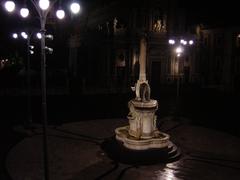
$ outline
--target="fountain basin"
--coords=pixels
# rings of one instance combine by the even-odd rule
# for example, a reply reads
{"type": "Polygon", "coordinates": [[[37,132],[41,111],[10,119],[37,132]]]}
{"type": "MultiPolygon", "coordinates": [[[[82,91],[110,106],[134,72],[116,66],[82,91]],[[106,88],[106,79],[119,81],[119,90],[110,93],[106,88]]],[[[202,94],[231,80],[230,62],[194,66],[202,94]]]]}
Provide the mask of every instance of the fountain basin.
{"type": "Polygon", "coordinates": [[[130,149],[137,150],[144,150],[156,148],[160,149],[168,147],[170,141],[169,140],[170,136],[157,130],[156,129],[153,133],[154,136],[152,138],[148,139],[140,138],[140,139],[133,136],[129,135],[129,126],[123,126],[125,127],[120,127],[116,129],[115,130],[116,135],[116,139],[122,142],[124,146],[130,149]]]}

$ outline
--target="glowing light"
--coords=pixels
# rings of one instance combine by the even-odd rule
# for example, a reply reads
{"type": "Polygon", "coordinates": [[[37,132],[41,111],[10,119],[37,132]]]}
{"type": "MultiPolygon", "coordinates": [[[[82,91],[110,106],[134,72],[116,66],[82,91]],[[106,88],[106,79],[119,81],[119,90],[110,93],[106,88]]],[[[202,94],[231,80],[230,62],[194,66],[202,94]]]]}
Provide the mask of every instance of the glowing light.
{"type": "Polygon", "coordinates": [[[9,12],[13,12],[15,9],[15,3],[12,1],[6,1],[4,7],[5,5],[5,9],[9,12]]]}
{"type": "Polygon", "coordinates": [[[21,8],[20,13],[20,15],[24,18],[28,17],[29,14],[29,10],[26,8],[21,8]]]}
{"type": "Polygon", "coordinates": [[[64,10],[57,10],[56,14],[57,18],[62,19],[65,17],[65,14],[64,10]]]}
{"type": "Polygon", "coordinates": [[[43,10],[47,10],[49,8],[50,4],[49,0],[39,0],[39,7],[43,10]]]}
{"type": "Polygon", "coordinates": [[[192,41],[191,39],[189,42],[189,45],[193,45],[194,43],[193,39],[192,41]]]}
{"type": "Polygon", "coordinates": [[[169,44],[173,44],[171,45],[175,44],[175,40],[171,39],[169,40],[169,44]]]}
{"type": "Polygon", "coordinates": [[[177,54],[181,54],[183,52],[183,48],[181,47],[177,47],[175,51],[176,51],[177,54]]]}
{"type": "Polygon", "coordinates": [[[13,33],[12,36],[15,40],[16,39],[18,38],[18,34],[17,33],[13,33]]]}
{"type": "Polygon", "coordinates": [[[34,49],[34,46],[32,45],[29,46],[30,49],[34,49]]]}
{"type": "Polygon", "coordinates": [[[53,52],[53,48],[47,47],[46,45],[45,49],[49,52],[47,53],[52,54],[53,52]]]}
{"type": "Polygon", "coordinates": [[[72,3],[70,6],[70,8],[72,12],[72,13],[76,14],[79,13],[80,9],[80,5],[77,3],[72,3]]]}
{"type": "Polygon", "coordinates": [[[183,44],[185,40],[183,38],[182,40],[181,38],[180,43],[183,44]]]}
{"type": "Polygon", "coordinates": [[[38,39],[41,39],[42,37],[41,33],[37,33],[36,35],[38,39]]]}
{"type": "Polygon", "coordinates": [[[53,35],[49,34],[48,33],[45,37],[48,39],[53,40],[53,35]]]}
{"type": "Polygon", "coordinates": [[[28,36],[25,32],[21,32],[21,36],[25,39],[29,38],[28,37],[28,36]]]}

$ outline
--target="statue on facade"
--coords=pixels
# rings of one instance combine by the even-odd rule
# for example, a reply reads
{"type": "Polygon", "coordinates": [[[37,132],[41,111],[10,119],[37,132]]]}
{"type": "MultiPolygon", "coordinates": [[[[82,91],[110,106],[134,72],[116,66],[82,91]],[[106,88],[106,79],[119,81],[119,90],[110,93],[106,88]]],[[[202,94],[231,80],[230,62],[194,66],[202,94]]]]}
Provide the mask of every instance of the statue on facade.
{"type": "Polygon", "coordinates": [[[106,33],[109,34],[110,32],[109,26],[109,22],[107,20],[106,25],[106,33]]]}
{"type": "Polygon", "coordinates": [[[102,31],[102,26],[100,25],[98,25],[97,29],[99,30],[97,31],[102,31]]]}
{"type": "Polygon", "coordinates": [[[153,30],[156,32],[160,32],[162,27],[162,24],[160,19],[158,19],[154,24],[153,30]]]}
{"type": "Polygon", "coordinates": [[[166,23],[167,19],[166,15],[164,15],[163,20],[163,24],[161,30],[161,31],[166,32],[166,23]]]}
{"type": "Polygon", "coordinates": [[[118,21],[116,17],[115,17],[113,21],[113,32],[115,33],[117,30],[117,25],[118,21]]]}

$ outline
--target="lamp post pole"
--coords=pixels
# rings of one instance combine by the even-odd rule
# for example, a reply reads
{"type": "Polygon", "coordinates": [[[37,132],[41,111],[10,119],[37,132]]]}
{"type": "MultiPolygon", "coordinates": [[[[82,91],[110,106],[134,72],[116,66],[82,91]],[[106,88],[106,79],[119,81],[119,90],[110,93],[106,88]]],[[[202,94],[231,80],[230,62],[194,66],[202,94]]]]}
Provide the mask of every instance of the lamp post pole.
{"type": "Polygon", "coordinates": [[[176,56],[177,70],[177,81],[176,96],[176,106],[175,119],[178,119],[179,113],[179,107],[180,99],[179,101],[180,95],[180,60],[181,52],[180,54],[176,54],[175,58],[176,56]]]}
{"type": "MultiPolygon", "coordinates": [[[[28,34],[24,32],[21,32],[21,35],[24,40],[26,40],[26,59],[25,66],[26,78],[25,82],[26,81],[27,105],[27,120],[24,121],[23,124],[25,128],[31,128],[32,122],[32,111],[31,104],[32,106],[31,99],[31,86],[30,65],[30,56],[31,52],[33,54],[34,52],[30,49],[35,47],[30,45],[32,34],[32,32],[28,33],[28,34]]],[[[12,36],[12,38],[16,39],[18,38],[18,34],[17,33],[13,33],[12,36]]]]}
{"type": "Polygon", "coordinates": [[[177,89],[176,96],[176,102],[178,105],[180,90],[180,57],[183,51],[183,48],[180,46],[178,46],[175,50],[175,61],[177,62],[175,62],[177,66],[175,67],[177,71],[176,73],[177,77],[177,87],[176,91],[177,89]]]}
{"type": "MultiPolygon", "coordinates": [[[[48,151],[47,124],[48,126],[47,119],[47,103],[46,98],[47,100],[46,79],[46,48],[50,51],[51,48],[47,48],[45,45],[46,32],[46,28],[45,30],[47,16],[52,7],[57,1],[58,0],[54,0],[51,2],[48,0],[39,0],[37,4],[37,0],[31,0],[31,2],[34,6],[39,16],[40,23],[41,43],[41,84],[42,106],[42,116],[43,138],[43,145],[44,167],[44,174],[45,180],[49,180],[49,170],[48,155],[48,151]]],[[[15,3],[12,1],[6,1],[5,3],[5,7],[8,12],[13,12],[15,8],[15,3]]],[[[80,5],[76,2],[72,2],[70,7],[71,11],[75,14],[79,13],[80,9],[80,5]]],[[[29,14],[29,10],[26,8],[22,8],[20,11],[21,17],[26,18],[29,14]]],[[[63,9],[58,9],[60,10],[57,10],[56,14],[59,19],[63,19],[65,15],[65,13],[63,9]]],[[[30,45],[29,40],[28,42],[28,54],[30,45]]],[[[28,58],[28,63],[30,63],[29,60],[28,58]]],[[[28,71],[29,71],[30,74],[30,68],[28,71]]]]}
{"type": "Polygon", "coordinates": [[[176,57],[177,69],[177,87],[176,98],[178,103],[178,100],[180,92],[180,70],[179,72],[180,68],[179,63],[180,65],[178,56],[176,57]]]}
{"type": "MultiPolygon", "coordinates": [[[[44,168],[44,172],[45,180],[49,180],[49,168],[48,149],[48,138],[47,133],[48,135],[47,128],[48,123],[47,118],[47,97],[46,78],[46,42],[45,44],[46,36],[46,28],[45,30],[47,16],[52,7],[57,1],[58,0],[55,0],[51,3],[47,9],[43,10],[41,10],[34,0],[31,0],[31,1],[34,5],[39,15],[41,28],[40,30],[41,36],[41,85],[42,91],[41,89],[42,99],[42,111],[43,135],[43,140],[44,168]]],[[[63,18],[64,17],[63,13],[64,12],[60,10],[62,17],[63,18]]],[[[78,7],[77,8],[80,8],[79,4],[78,7]]],[[[78,11],[80,9],[76,10],[78,11]]]]}
{"type": "Polygon", "coordinates": [[[47,119],[47,103],[46,98],[47,100],[46,82],[46,61],[45,42],[45,31],[46,33],[45,26],[45,22],[46,18],[42,17],[41,18],[41,28],[40,32],[42,36],[41,41],[41,79],[42,97],[42,110],[43,134],[43,142],[44,160],[44,166],[45,176],[45,180],[48,180],[49,178],[49,173],[48,154],[48,147],[47,142],[48,144],[47,131],[47,124],[48,126],[47,119]]]}
{"type": "Polygon", "coordinates": [[[180,40],[177,38],[179,40],[169,39],[168,43],[171,45],[175,45],[173,46],[176,47],[173,58],[173,62],[175,59],[176,66],[174,66],[173,72],[176,72],[177,79],[175,80],[177,81],[176,84],[177,88],[176,86],[176,115],[178,112],[177,113],[178,108],[180,91],[180,60],[181,54],[182,54],[184,50],[183,46],[190,45],[190,46],[194,44],[194,41],[192,40],[187,41],[183,39],[180,39],[180,40]],[[177,44],[177,48],[176,46],[177,44]]]}
{"type": "Polygon", "coordinates": [[[28,111],[28,125],[32,126],[31,125],[32,121],[32,111],[31,104],[32,106],[31,97],[31,84],[30,69],[30,43],[31,35],[33,34],[30,34],[27,38],[27,101],[28,105],[27,103],[28,109],[27,107],[28,111]]]}
{"type": "MultiPolygon", "coordinates": [[[[39,15],[40,23],[41,27],[40,31],[41,35],[41,87],[42,107],[42,114],[43,142],[43,146],[44,166],[44,174],[45,180],[49,180],[49,168],[48,149],[48,136],[47,127],[48,123],[47,118],[47,98],[46,79],[46,60],[45,41],[45,36],[46,30],[45,28],[47,16],[49,11],[50,11],[51,7],[44,11],[40,9],[38,5],[36,4],[34,0],[31,0],[31,1],[35,7],[39,15]]],[[[55,0],[54,3],[56,2],[55,0]]]]}

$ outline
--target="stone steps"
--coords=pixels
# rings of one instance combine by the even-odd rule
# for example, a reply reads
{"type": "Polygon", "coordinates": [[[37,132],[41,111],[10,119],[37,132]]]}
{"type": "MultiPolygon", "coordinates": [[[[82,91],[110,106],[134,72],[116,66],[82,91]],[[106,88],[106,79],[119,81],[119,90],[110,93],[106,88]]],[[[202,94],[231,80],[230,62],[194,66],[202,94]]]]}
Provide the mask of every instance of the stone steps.
{"type": "Polygon", "coordinates": [[[170,141],[170,143],[168,147],[168,155],[167,162],[171,162],[175,161],[179,159],[181,155],[181,152],[179,148],[174,144],[170,141]]]}
{"type": "Polygon", "coordinates": [[[162,163],[167,163],[175,161],[179,159],[181,154],[181,152],[177,146],[170,141],[170,143],[167,148],[163,148],[159,149],[155,148],[146,150],[132,150],[125,147],[122,142],[117,140],[113,137],[108,139],[107,139],[102,143],[101,147],[102,149],[109,158],[116,162],[123,163],[123,164],[140,165],[144,165],[162,163]]]}

